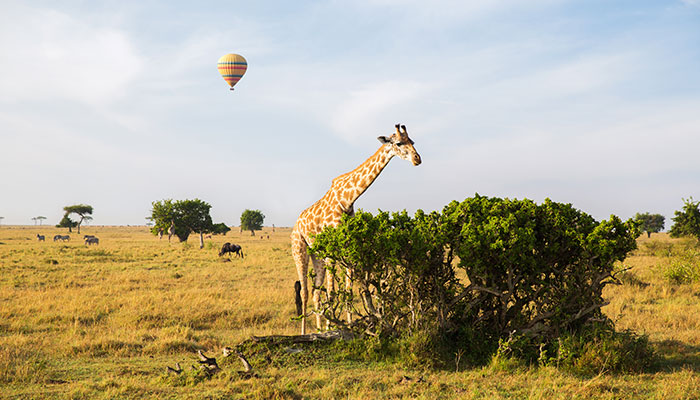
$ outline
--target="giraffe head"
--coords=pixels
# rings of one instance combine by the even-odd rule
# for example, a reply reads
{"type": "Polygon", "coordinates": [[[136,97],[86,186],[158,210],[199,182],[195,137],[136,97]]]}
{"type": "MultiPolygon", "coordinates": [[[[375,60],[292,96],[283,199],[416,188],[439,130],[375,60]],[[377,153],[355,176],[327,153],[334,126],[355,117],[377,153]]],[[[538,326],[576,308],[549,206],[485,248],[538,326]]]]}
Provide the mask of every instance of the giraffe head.
{"type": "Polygon", "coordinates": [[[414,143],[408,136],[405,125],[395,125],[396,131],[393,135],[387,138],[386,136],[379,136],[378,139],[381,143],[389,145],[391,154],[405,160],[412,162],[414,166],[421,164],[421,158],[414,147],[414,143]]]}

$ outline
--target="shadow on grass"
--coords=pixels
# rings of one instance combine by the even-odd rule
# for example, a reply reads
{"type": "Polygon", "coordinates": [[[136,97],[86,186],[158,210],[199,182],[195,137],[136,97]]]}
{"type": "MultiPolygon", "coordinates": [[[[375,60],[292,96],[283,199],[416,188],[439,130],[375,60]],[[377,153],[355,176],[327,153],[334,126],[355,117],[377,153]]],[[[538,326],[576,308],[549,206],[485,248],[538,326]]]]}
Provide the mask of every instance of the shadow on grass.
{"type": "Polygon", "coordinates": [[[695,372],[700,372],[700,346],[691,345],[675,340],[664,340],[653,344],[656,351],[660,358],[659,366],[661,370],[675,370],[680,368],[689,369],[695,372]]]}

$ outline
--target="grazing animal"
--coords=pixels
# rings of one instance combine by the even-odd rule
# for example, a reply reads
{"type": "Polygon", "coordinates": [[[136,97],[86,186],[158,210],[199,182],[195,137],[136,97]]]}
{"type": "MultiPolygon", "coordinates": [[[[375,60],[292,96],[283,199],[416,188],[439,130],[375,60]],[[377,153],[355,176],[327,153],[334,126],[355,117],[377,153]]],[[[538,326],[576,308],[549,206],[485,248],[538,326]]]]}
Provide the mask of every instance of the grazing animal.
{"type": "Polygon", "coordinates": [[[244,258],[244,257],[241,246],[227,242],[225,243],[224,243],[219,254],[220,257],[227,253],[234,253],[236,254],[242,258],[244,258]]]}
{"type": "Polygon", "coordinates": [[[65,242],[66,241],[70,241],[70,236],[68,235],[55,235],[53,239],[54,242],[60,240],[65,242]]]}
{"type": "Polygon", "coordinates": [[[53,241],[55,242],[59,240],[62,240],[62,235],[58,234],[53,237],[53,241]]]}
{"type": "Polygon", "coordinates": [[[37,234],[37,237],[38,241],[45,241],[45,236],[43,235],[37,234]]]}
{"type": "MultiPolygon", "coordinates": [[[[409,137],[404,125],[395,125],[396,131],[391,137],[379,136],[378,140],[382,143],[381,147],[368,159],[352,171],[337,177],[332,181],[331,187],[322,198],[301,213],[293,229],[291,236],[292,253],[296,266],[301,287],[302,305],[302,312],[301,333],[306,334],[306,310],[308,299],[308,288],[307,279],[309,258],[311,258],[315,275],[315,281],[313,287],[313,300],[318,311],[320,301],[320,292],[317,288],[321,286],[326,277],[326,290],[332,290],[333,281],[331,275],[327,277],[323,261],[309,255],[308,248],[312,245],[314,235],[319,233],[327,226],[337,226],[340,222],[343,214],[354,214],[354,203],[376,179],[394,156],[411,162],[415,166],[421,164],[421,158],[414,147],[414,143],[409,137]]],[[[321,330],[321,315],[316,313],[317,328],[321,330]]],[[[348,276],[346,280],[346,286],[350,289],[351,282],[348,276]]],[[[348,322],[351,314],[348,312],[348,322]]]]}
{"type": "Polygon", "coordinates": [[[99,244],[99,240],[97,237],[91,236],[85,238],[85,244],[88,245],[95,244],[99,244]]]}
{"type": "Polygon", "coordinates": [[[171,220],[171,224],[169,228],[168,229],[168,240],[170,244],[171,240],[171,239],[174,234],[174,220],[171,220]]]}

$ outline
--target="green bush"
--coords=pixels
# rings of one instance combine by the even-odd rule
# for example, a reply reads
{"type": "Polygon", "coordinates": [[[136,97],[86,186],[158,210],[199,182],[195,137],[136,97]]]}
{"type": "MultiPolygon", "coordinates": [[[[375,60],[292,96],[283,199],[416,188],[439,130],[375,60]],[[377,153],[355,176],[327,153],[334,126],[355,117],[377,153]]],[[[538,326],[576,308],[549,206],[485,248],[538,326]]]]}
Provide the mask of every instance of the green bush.
{"type": "Polygon", "coordinates": [[[436,367],[454,361],[456,348],[465,350],[463,354],[475,354],[469,362],[487,359],[495,353],[501,358],[537,359],[564,332],[578,332],[592,320],[605,320],[599,308],[607,304],[601,294],[605,285],[616,282],[614,265],[636,248],[637,224],[631,220],[624,222],[615,216],[601,222],[567,204],[546,201],[539,205],[529,200],[514,200],[476,196],[460,202],[452,202],[440,213],[418,211],[412,218],[405,212],[372,214],[360,211],[352,217],[346,216],[339,226],[327,228],[316,236],[312,251],[316,257],[329,260],[327,267],[333,277],[334,287],[320,289],[326,293],[320,312],[334,325],[360,333],[399,341],[405,350],[402,355],[426,355],[436,367]],[[343,286],[347,277],[351,280],[359,295],[343,286]],[[344,319],[347,310],[354,317],[350,324],[344,319]]]}
{"type": "Polygon", "coordinates": [[[699,240],[700,240],[700,201],[694,201],[692,197],[688,199],[683,199],[684,203],[683,209],[675,211],[675,215],[672,219],[674,223],[669,232],[671,237],[677,237],[692,236],[699,240]]]}
{"type": "Polygon", "coordinates": [[[602,297],[603,286],[613,282],[614,262],[623,260],[628,252],[636,248],[637,227],[632,221],[622,222],[616,215],[605,221],[599,222],[568,204],[555,203],[548,199],[540,206],[529,200],[513,200],[477,196],[460,203],[452,202],[443,213],[450,221],[449,231],[459,232],[453,245],[459,257],[459,267],[465,270],[470,282],[460,295],[468,305],[468,323],[499,337],[515,334],[543,335],[549,336],[585,323],[590,317],[601,318],[600,307],[606,304],[602,297]]]}
{"type": "Polygon", "coordinates": [[[694,264],[687,260],[679,259],[675,259],[667,266],[666,266],[663,272],[665,278],[672,284],[689,284],[700,280],[700,265],[694,264]]]}
{"type": "Polygon", "coordinates": [[[423,331],[434,331],[436,325],[441,329],[447,329],[450,322],[450,312],[458,286],[452,262],[452,252],[441,229],[441,216],[437,213],[426,214],[419,210],[413,219],[406,212],[390,214],[382,211],[376,216],[360,211],[353,217],[345,216],[341,224],[335,228],[330,227],[316,237],[312,250],[317,257],[332,260],[328,267],[336,284],[324,301],[322,312],[334,324],[372,335],[397,337],[409,333],[423,331]],[[345,288],[344,284],[348,270],[354,286],[358,289],[360,299],[356,301],[354,292],[345,288]],[[348,309],[354,317],[353,323],[349,325],[343,320],[348,309]]]}

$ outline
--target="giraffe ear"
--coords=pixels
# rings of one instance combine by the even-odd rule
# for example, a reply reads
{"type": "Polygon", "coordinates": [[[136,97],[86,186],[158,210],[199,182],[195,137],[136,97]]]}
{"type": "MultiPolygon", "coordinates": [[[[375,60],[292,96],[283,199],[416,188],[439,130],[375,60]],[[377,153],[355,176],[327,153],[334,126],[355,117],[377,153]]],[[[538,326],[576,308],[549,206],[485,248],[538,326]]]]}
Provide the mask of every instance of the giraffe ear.
{"type": "Polygon", "coordinates": [[[390,139],[385,136],[380,136],[377,138],[381,143],[385,144],[386,143],[390,143],[391,141],[390,139]]]}

